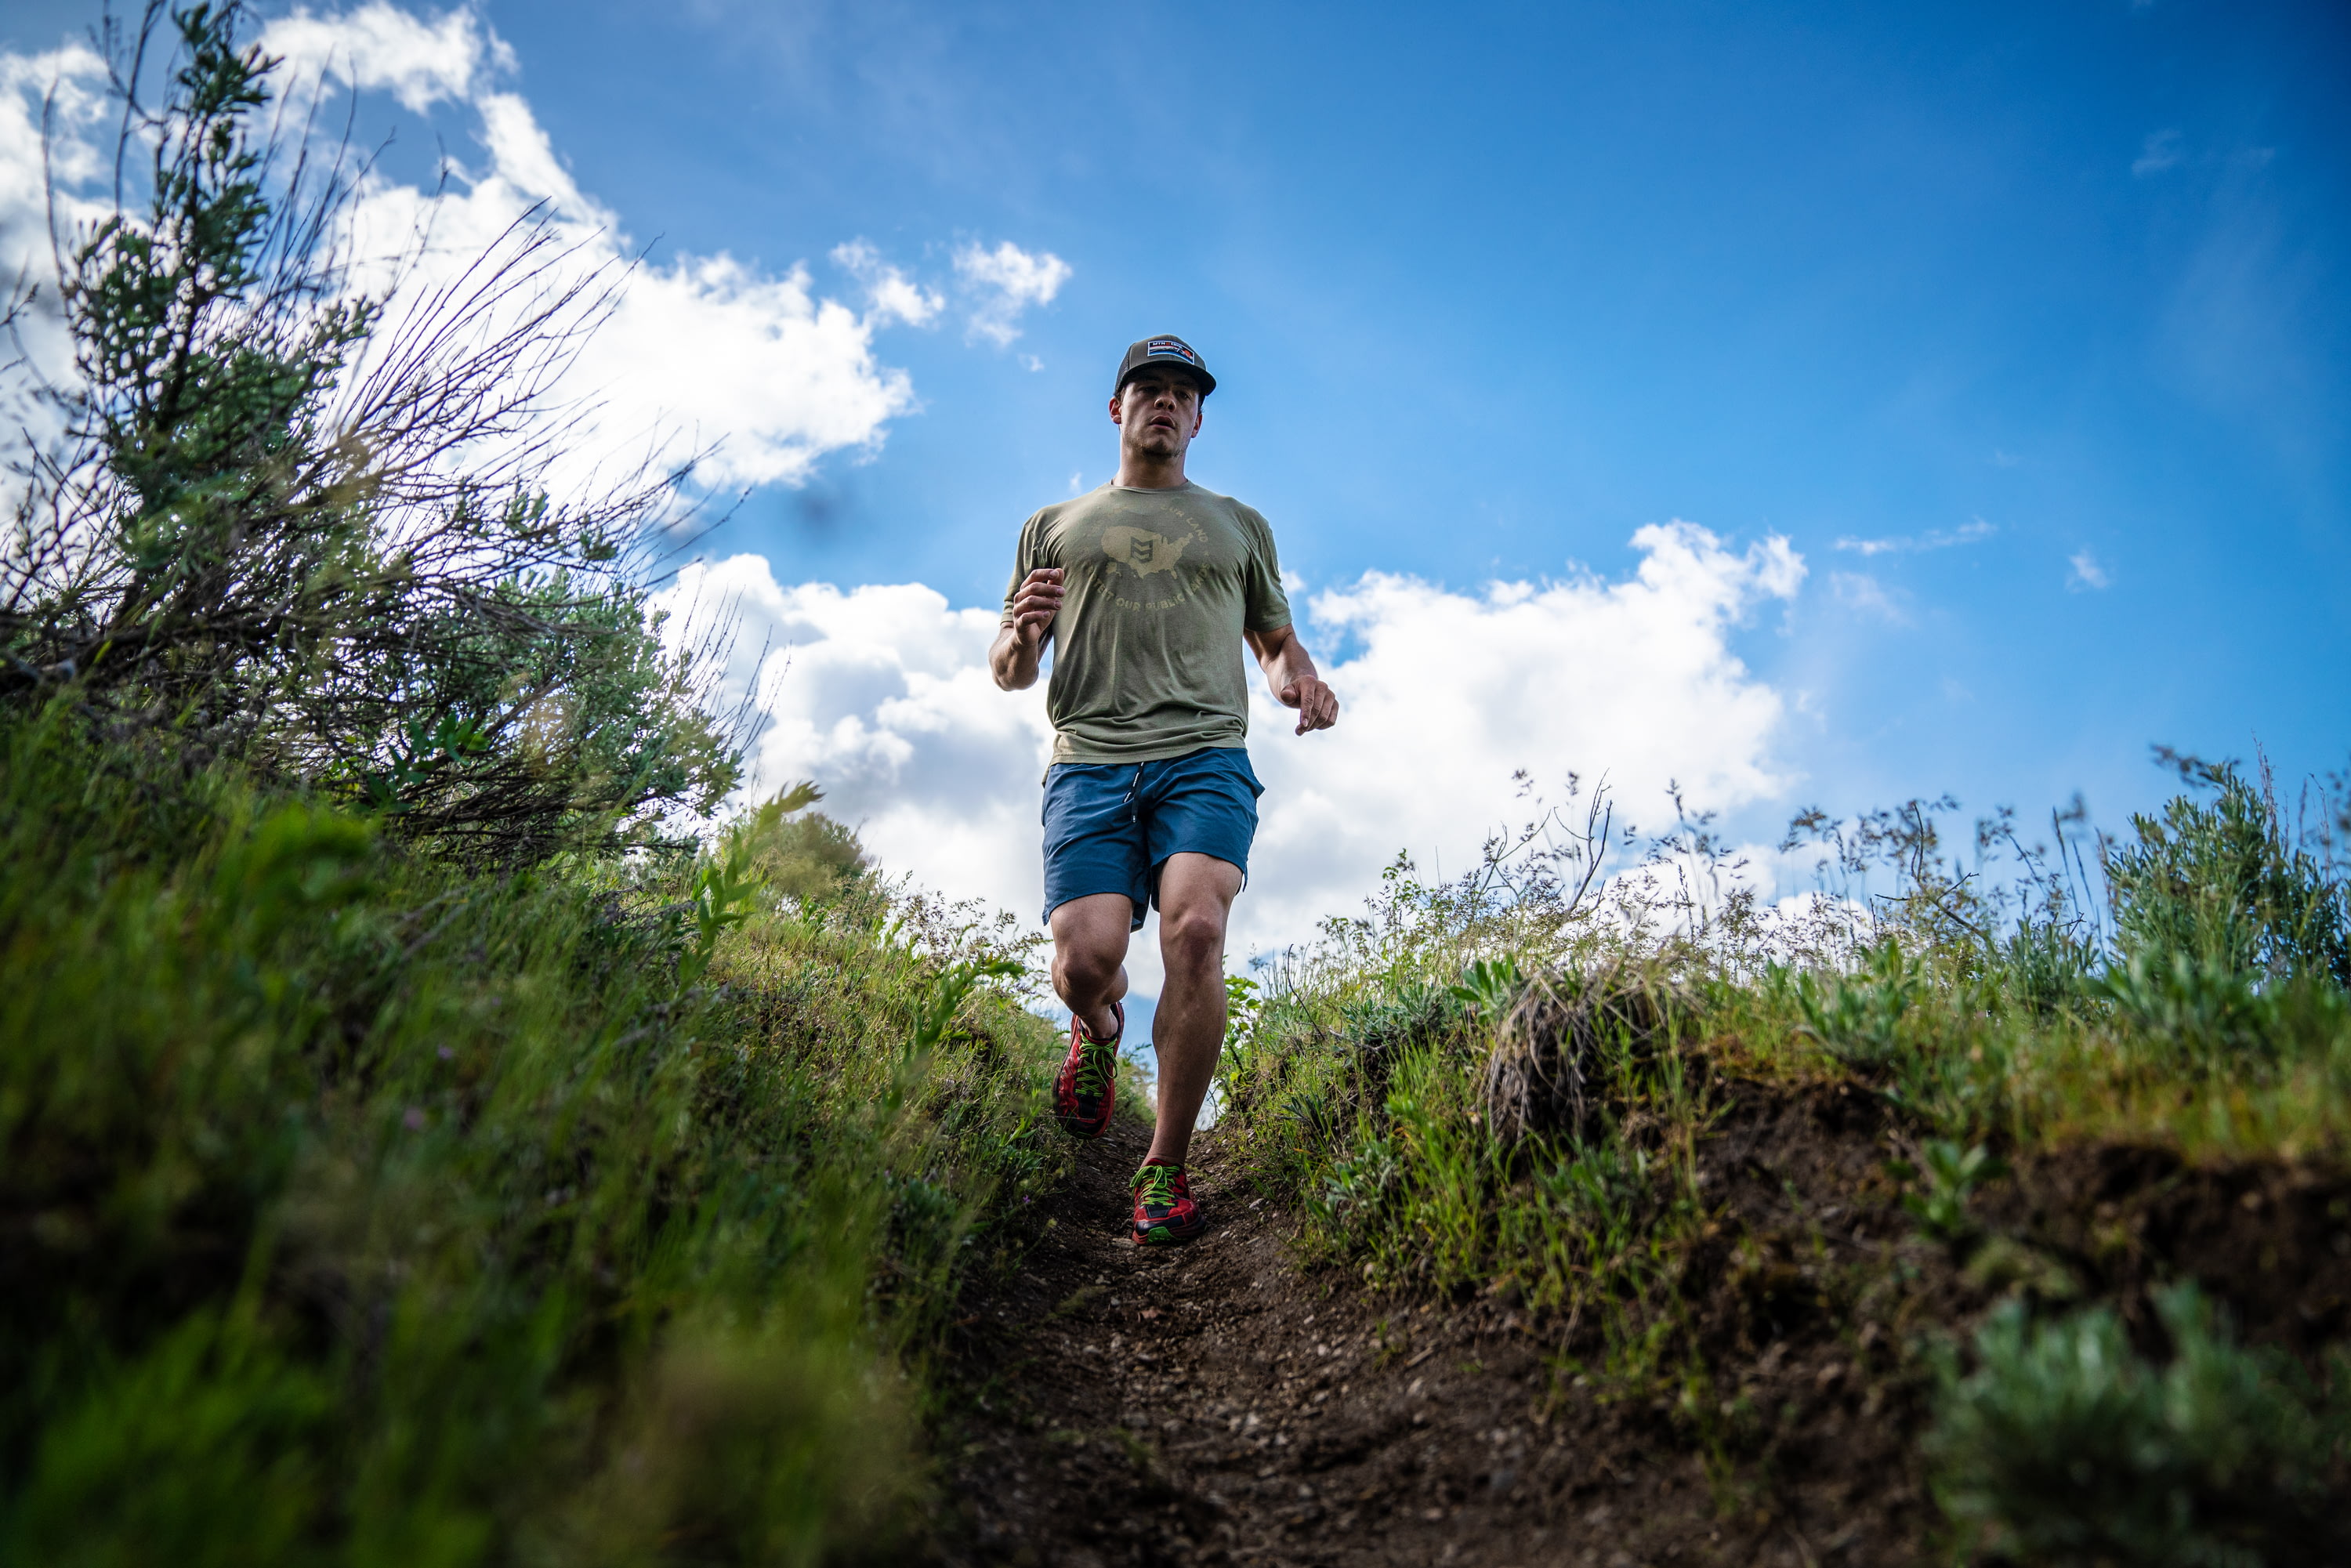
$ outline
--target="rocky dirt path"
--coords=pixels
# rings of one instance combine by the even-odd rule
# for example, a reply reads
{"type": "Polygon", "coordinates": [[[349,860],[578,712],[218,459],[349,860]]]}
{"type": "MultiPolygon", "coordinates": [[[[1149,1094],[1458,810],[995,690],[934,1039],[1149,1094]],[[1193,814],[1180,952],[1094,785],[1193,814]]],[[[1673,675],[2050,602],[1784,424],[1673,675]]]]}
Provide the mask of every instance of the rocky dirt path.
{"type": "Polygon", "coordinates": [[[1601,1412],[1546,1411],[1544,1356],[1518,1312],[1491,1301],[1461,1307],[1369,1293],[1343,1273],[1301,1273],[1291,1259],[1292,1218],[1229,1176],[1212,1132],[1196,1152],[1196,1189],[1213,1228],[1186,1249],[1138,1249],[1126,1239],[1127,1179],[1147,1146],[1144,1129],[1126,1124],[1081,1154],[1077,1170],[1049,1200],[1023,1272],[998,1291],[967,1303],[956,1354],[964,1406],[946,1427],[957,1511],[945,1552],[949,1563],[1074,1568],[1174,1564],[1589,1564],[1607,1568],[1657,1563],[1811,1563],[1830,1559],[1785,1525],[1721,1522],[1697,1462],[1683,1453],[1646,1453],[1639,1435],[1601,1412]]]}

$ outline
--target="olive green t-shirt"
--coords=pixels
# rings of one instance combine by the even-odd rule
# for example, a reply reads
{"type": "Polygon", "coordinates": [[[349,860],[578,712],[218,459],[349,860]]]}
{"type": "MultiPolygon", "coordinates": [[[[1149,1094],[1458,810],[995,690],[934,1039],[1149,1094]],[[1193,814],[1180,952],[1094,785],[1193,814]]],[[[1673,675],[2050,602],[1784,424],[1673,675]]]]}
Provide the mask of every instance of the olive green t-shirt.
{"type": "Polygon", "coordinates": [[[1188,482],[1176,489],[1135,489],[1111,484],[1034,513],[1021,531],[1001,624],[1013,623],[1012,598],[1032,569],[1061,568],[1065,598],[1046,632],[1055,644],[1047,709],[1056,732],[1053,762],[1131,763],[1169,758],[1204,748],[1245,746],[1248,702],[1243,633],[1270,632],[1291,623],[1271,530],[1256,510],[1188,482]]]}

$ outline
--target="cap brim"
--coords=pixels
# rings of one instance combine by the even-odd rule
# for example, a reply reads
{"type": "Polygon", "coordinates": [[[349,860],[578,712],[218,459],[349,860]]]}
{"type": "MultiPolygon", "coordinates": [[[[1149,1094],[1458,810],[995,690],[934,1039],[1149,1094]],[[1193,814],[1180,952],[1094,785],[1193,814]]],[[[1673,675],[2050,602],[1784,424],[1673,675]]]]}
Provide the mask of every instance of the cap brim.
{"type": "Polygon", "coordinates": [[[1198,384],[1202,397],[1213,392],[1217,384],[1215,378],[1203,369],[1169,359],[1155,359],[1130,367],[1122,373],[1113,392],[1115,397],[1134,377],[1149,371],[1166,370],[1190,375],[1198,384]]]}

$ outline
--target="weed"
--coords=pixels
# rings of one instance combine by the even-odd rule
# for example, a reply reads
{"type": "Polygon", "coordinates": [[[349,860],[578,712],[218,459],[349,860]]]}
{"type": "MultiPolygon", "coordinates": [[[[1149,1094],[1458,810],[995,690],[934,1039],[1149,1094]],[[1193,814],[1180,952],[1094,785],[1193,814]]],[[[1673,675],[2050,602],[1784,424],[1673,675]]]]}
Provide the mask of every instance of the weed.
{"type": "Polygon", "coordinates": [[[1980,1144],[1962,1151],[1957,1144],[1945,1140],[1928,1140],[1920,1150],[1920,1165],[1901,1161],[1890,1162],[1886,1170],[1896,1181],[1919,1184],[1923,1189],[1905,1193],[1901,1201],[1925,1236],[1954,1248],[1972,1239],[1980,1229],[1969,1211],[1969,1200],[1978,1186],[2006,1174],[2007,1167],[1980,1144]]]}
{"type": "Polygon", "coordinates": [[[1464,1007],[1489,1019],[1499,1019],[1508,1012],[1528,982],[1513,958],[1478,958],[1464,967],[1459,982],[1447,988],[1447,994],[1464,1007]]]}
{"type": "Polygon", "coordinates": [[[1802,1030],[1846,1066],[1866,1069],[1885,1066],[1902,1054],[1901,1028],[1927,990],[1926,977],[1919,964],[1906,958],[1898,939],[1889,936],[1866,952],[1862,966],[1854,973],[1823,977],[1808,972],[1798,977],[1794,994],[1802,1020],[1802,1030]]]}

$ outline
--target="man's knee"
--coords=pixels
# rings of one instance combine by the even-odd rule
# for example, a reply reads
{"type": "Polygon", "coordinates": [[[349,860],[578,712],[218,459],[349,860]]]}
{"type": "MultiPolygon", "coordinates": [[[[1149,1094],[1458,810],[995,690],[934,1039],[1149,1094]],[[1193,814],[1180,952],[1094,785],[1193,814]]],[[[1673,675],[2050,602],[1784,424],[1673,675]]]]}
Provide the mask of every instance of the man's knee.
{"type": "Polygon", "coordinates": [[[1162,946],[1169,965],[1182,964],[1190,967],[1220,967],[1224,950],[1227,921],[1225,912],[1213,904],[1162,912],[1162,946]]]}
{"type": "Polygon", "coordinates": [[[1057,946],[1053,966],[1065,985],[1093,991],[1108,985],[1120,970],[1123,960],[1123,944],[1116,949],[1106,944],[1064,942],[1057,946]]]}

